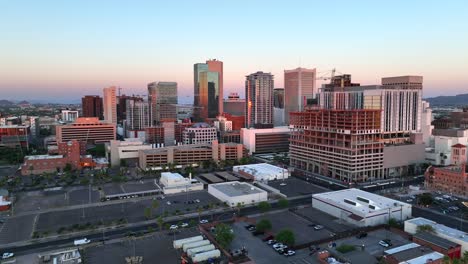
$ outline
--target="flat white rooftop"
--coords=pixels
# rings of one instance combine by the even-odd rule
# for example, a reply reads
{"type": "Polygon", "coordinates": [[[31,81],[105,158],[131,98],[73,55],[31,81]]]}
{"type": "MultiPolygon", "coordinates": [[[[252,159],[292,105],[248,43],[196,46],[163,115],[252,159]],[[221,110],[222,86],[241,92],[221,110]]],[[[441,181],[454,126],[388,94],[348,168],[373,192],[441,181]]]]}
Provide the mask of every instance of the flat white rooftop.
{"type": "Polygon", "coordinates": [[[258,188],[252,185],[247,183],[234,181],[235,182],[229,182],[213,184],[208,185],[212,188],[216,189],[221,192],[230,197],[236,197],[246,195],[264,193],[265,191],[258,188]]]}
{"type": "Polygon", "coordinates": [[[274,174],[272,175],[284,173],[287,174],[288,170],[283,168],[266,163],[261,163],[259,164],[242,165],[234,166],[235,170],[241,170],[255,176],[260,175],[269,175],[274,174]]]}
{"type": "Polygon", "coordinates": [[[383,253],[390,255],[390,254],[394,254],[399,252],[413,248],[416,248],[420,246],[419,244],[414,243],[410,243],[398,247],[383,251],[385,252],[383,253]]]}
{"type": "Polygon", "coordinates": [[[63,155],[32,155],[30,156],[25,156],[25,159],[30,160],[34,160],[51,159],[59,159],[63,158],[63,155]]]}
{"type": "Polygon", "coordinates": [[[357,189],[353,188],[352,189],[348,189],[336,191],[317,194],[313,194],[313,198],[321,201],[328,202],[338,205],[342,208],[347,209],[351,211],[358,212],[366,214],[381,210],[392,208],[398,208],[402,206],[410,206],[409,204],[385,197],[357,189]]]}
{"type": "Polygon", "coordinates": [[[436,233],[445,234],[443,235],[467,242],[468,242],[468,234],[460,230],[451,228],[441,224],[440,224],[425,218],[420,217],[412,219],[405,221],[411,223],[417,226],[428,225],[432,226],[434,229],[436,233]]]}

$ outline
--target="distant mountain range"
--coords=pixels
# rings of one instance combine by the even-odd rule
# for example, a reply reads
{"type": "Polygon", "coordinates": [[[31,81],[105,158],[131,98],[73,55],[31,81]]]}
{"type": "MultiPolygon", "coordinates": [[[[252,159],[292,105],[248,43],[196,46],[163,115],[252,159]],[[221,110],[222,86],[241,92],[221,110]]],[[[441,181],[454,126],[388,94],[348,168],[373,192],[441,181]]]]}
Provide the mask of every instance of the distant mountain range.
{"type": "Polygon", "coordinates": [[[424,99],[424,100],[429,102],[431,106],[467,106],[468,104],[468,94],[458,94],[460,95],[450,96],[440,96],[429,98],[424,99]]]}
{"type": "Polygon", "coordinates": [[[14,105],[14,103],[10,101],[6,100],[0,100],[0,106],[9,106],[14,105]]]}

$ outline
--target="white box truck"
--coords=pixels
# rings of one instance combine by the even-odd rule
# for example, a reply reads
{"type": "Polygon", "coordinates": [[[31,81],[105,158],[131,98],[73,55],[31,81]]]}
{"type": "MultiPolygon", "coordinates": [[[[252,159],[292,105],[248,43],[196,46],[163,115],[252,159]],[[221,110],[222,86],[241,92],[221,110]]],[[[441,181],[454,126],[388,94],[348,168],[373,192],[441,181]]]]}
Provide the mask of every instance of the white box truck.
{"type": "Polygon", "coordinates": [[[215,246],[212,244],[208,244],[210,245],[200,246],[202,247],[191,248],[187,250],[187,254],[190,258],[191,257],[196,254],[203,252],[210,251],[215,249],[215,246]]]}
{"type": "Polygon", "coordinates": [[[82,239],[74,240],[74,245],[76,246],[88,244],[91,242],[89,239],[85,238],[82,239]]]}
{"type": "Polygon", "coordinates": [[[193,262],[201,262],[209,259],[212,258],[212,259],[217,258],[221,256],[221,254],[220,250],[216,249],[216,250],[209,251],[200,253],[193,256],[192,259],[193,262]]]}
{"type": "Polygon", "coordinates": [[[182,248],[183,244],[188,243],[204,240],[202,236],[195,236],[193,237],[186,238],[184,239],[174,240],[173,243],[174,248],[177,249],[182,248]]]}
{"type": "Polygon", "coordinates": [[[204,240],[200,241],[189,243],[184,244],[182,248],[185,253],[188,249],[193,248],[194,248],[210,244],[210,241],[208,240],[204,240]]]}

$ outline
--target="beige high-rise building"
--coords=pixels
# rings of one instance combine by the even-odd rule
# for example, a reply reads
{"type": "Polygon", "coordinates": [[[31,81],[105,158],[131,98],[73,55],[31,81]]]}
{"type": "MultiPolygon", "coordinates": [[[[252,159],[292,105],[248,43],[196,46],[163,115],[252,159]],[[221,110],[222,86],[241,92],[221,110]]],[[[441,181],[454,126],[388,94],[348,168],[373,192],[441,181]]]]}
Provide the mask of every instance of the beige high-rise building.
{"type": "Polygon", "coordinates": [[[289,122],[289,113],[292,112],[303,111],[305,106],[307,105],[307,100],[313,99],[315,97],[316,89],[316,69],[297,68],[292,70],[285,70],[284,73],[284,114],[285,123],[288,124],[289,122]]]}
{"type": "Polygon", "coordinates": [[[246,106],[245,126],[248,128],[273,128],[273,97],[274,77],[272,74],[259,71],[246,76],[245,86],[246,106]]]}
{"type": "Polygon", "coordinates": [[[178,101],[177,94],[177,82],[153,82],[148,84],[148,101],[150,105],[151,111],[151,125],[157,125],[164,120],[170,119],[177,120],[177,106],[178,101]]]}
{"type": "Polygon", "coordinates": [[[110,87],[106,88],[103,89],[103,100],[104,116],[104,120],[110,123],[117,124],[117,108],[116,93],[116,89],[115,85],[110,87]]]}

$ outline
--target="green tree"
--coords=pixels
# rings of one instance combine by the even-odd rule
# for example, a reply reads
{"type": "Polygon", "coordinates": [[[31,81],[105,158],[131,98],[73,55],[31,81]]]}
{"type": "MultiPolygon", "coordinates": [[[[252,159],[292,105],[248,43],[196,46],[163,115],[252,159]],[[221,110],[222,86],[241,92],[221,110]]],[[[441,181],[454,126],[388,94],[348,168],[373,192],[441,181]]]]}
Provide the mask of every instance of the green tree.
{"type": "Polygon", "coordinates": [[[388,225],[391,227],[398,228],[399,226],[399,225],[398,221],[394,218],[390,218],[388,221],[388,225]]]}
{"type": "Polygon", "coordinates": [[[258,204],[258,209],[263,213],[265,213],[271,209],[271,204],[265,201],[263,201],[258,204]]]}
{"type": "Polygon", "coordinates": [[[225,249],[227,249],[233,240],[234,239],[234,235],[229,226],[225,224],[219,224],[216,226],[215,237],[215,238],[220,245],[225,249]]]}
{"type": "Polygon", "coordinates": [[[201,212],[204,210],[202,208],[198,207],[197,210],[199,221],[200,223],[201,219],[201,212]]]}
{"type": "Polygon", "coordinates": [[[160,231],[162,231],[164,223],[163,217],[161,216],[159,216],[156,221],[158,225],[160,231]]]}
{"type": "Polygon", "coordinates": [[[432,195],[429,193],[424,193],[419,196],[418,202],[420,205],[427,206],[431,205],[434,201],[432,195]]]}
{"type": "Polygon", "coordinates": [[[144,209],[144,216],[147,218],[145,219],[150,219],[152,215],[151,208],[147,207],[144,209]]]}
{"type": "Polygon", "coordinates": [[[192,220],[189,221],[189,226],[192,227],[197,225],[196,221],[192,219],[192,220]]]}
{"type": "Polygon", "coordinates": [[[159,206],[159,201],[157,200],[153,200],[151,204],[152,214],[154,209],[155,211],[159,206]]]}
{"type": "Polygon", "coordinates": [[[240,211],[243,206],[243,204],[239,202],[238,202],[236,206],[236,207],[238,211],[237,216],[240,216],[240,211]]]}
{"type": "Polygon", "coordinates": [[[279,207],[283,208],[287,208],[289,205],[289,201],[287,199],[283,198],[279,199],[278,203],[279,207]]]}
{"type": "Polygon", "coordinates": [[[271,222],[270,221],[266,219],[261,219],[256,225],[256,230],[261,231],[259,232],[264,232],[268,230],[271,230],[272,226],[271,222]]]}
{"type": "Polygon", "coordinates": [[[70,163],[66,163],[65,167],[64,168],[65,173],[66,172],[70,172],[72,169],[72,165],[70,163]]]}
{"type": "Polygon", "coordinates": [[[417,226],[416,232],[418,233],[422,232],[426,232],[433,233],[435,232],[434,227],[430,225],[419,225],[421,226],[417,226]]]}
{"type": "Polygon", "coordinates": [[[289,246],[293,246],[295,242],[295,238],[294,234],[291,230],[287,229],[285,229],[280,231],[279,231],[277,235],[276,236],[276,240],[285,244],[289,246]]]}

